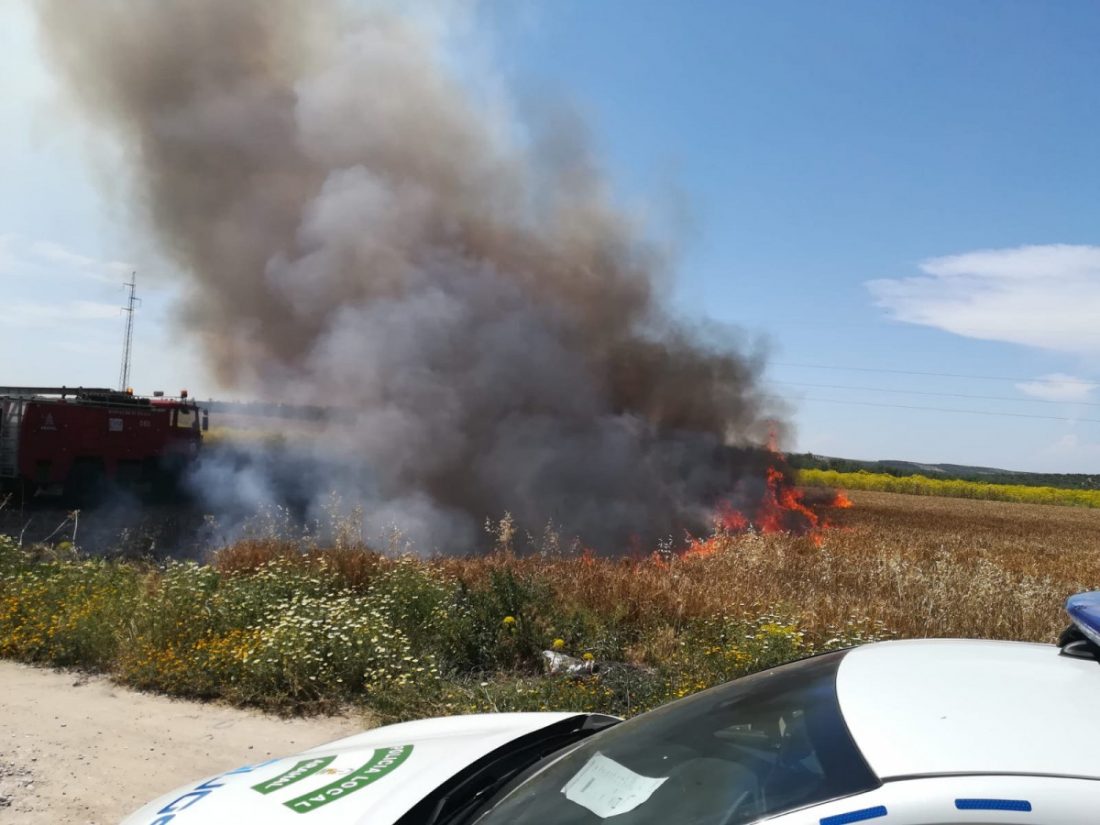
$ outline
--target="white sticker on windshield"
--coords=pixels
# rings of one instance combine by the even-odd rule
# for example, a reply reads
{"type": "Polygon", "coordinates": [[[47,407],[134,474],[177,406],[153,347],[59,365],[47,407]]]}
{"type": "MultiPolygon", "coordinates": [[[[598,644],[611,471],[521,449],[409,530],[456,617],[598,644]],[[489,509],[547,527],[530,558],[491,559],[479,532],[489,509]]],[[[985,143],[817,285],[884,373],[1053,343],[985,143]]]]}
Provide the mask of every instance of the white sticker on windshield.
{"type": "Polygon", "coordinates": [[[588,761],[560,790],[569,800],[583,806],[601,818],[606,818],[630,811],[646,801],[666,781],[668,777],[650,778],[639,774],[597,752],[588,761]]]}

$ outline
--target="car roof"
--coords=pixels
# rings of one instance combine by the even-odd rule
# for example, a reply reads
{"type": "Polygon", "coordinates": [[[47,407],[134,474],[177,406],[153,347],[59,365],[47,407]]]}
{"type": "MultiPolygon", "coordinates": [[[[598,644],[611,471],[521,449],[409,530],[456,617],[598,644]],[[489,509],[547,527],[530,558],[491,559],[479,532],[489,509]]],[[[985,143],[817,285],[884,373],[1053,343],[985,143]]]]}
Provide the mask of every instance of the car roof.
{"type": "Polygon", "coordinates": [[[1062,655],[1056,646],[1013,642],[958,640],[916,640],[878,643],[854,649],[842,661],[837,674],[837,696],[843,716],[857,744],[873,771],[882,779],[906,776],[979,773],[1056,775],[1100,778],[1100,665],[1095,661],[1062,655]]]}

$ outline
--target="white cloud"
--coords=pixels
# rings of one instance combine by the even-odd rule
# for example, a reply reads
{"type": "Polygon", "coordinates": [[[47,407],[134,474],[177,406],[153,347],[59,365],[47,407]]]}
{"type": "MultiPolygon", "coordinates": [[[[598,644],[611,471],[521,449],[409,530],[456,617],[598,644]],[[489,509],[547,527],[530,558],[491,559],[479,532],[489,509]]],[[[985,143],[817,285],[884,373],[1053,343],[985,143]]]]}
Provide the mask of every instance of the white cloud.
{"type": "Polygon", "coordinates": [[[929,326],[972,338],[1013,343],[1093,357],[1100,353],[1100,246],[1058,244],[977,251],[926,260],[919,265],[922,276],[875,280],[866,283],[878,305],[899,321],[929,326]]]}
{"type": "Polygon", "coordinates": [[[14,248],[17,240],[16,236],[10,233],[0,234],[0,274],[10,270],[14,267],[16,259],[14,248]]]}
{"type": "Polygon", "coordinates": [[[1051,373],[1030,381],[1016,384],[1016,388],[1025,394],[1041,400],[1073,402],[1082,402],[1090,400],[1097,383],[1075,376],[1059,373],[1051,373]]]}
{"type": "Polygon", "coordinates": [[[1097,466],[1100,466],[1100,442],[1083,438],[1073,431],[1060,436],[1052,443],[1037,450],[1038,466],[1045,468],[1051,472],[1073,472],[1095,474],[1097,466]]]}
{"type": "Polygon", "coordinates": [[[118,304],[110,304],[84,300],[52,303],[18,302],[11,305],[6,313],[7,321],[17,326],[37,328],[45,332],[49,331],[51,324],[60,326],[68,324],[116,319],[120,318],[120,308],[118,304]]]}
{"type": "Polygon", "coordinates": [[[82,269],[96,264],[95,260],[67,249],[56,243],[38,241],[31,246],[32,251],[45,260],[55,262],[63,265],[82,269]]]}
{"type": "Polygon", "coordinates": [[[0,273],[18,277],[67,277],[121,285],[135,268],[131,265],[122,261],[97,259],[80,253],[55,242],[37,241],[30,243],[14,234],[0,234],[0,273]]]}
{"type": "Polygon", "coordinates": [[[119,283],[132,271],[131,265],[118,261],[104,261],[86,256],[64,247],[57,243],[40,241],[33,244],[30,249],[32,254],[46,264],[52,264],[63,268],[63,272],[106,282],[119,283]]]}

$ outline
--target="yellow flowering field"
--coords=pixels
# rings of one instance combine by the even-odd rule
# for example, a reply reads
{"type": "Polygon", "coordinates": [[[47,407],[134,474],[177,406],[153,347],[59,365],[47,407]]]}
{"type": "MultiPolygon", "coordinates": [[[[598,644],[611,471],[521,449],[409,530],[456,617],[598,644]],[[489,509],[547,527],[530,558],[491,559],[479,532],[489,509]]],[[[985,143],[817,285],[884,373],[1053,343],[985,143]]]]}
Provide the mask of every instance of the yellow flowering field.
{"type": "Polygon", "coordinates": [[[798,481],[801,485],[931,496],[951,497],[1038,504],[1051,504],[1095,508],[1100,508],[1100,490],[1073,489],[1012,484],[1000,484],[954,479],[936,479],[921,475],[897,476],[866,471],[848,472],[814,469],[798,470],[798,481]]]}

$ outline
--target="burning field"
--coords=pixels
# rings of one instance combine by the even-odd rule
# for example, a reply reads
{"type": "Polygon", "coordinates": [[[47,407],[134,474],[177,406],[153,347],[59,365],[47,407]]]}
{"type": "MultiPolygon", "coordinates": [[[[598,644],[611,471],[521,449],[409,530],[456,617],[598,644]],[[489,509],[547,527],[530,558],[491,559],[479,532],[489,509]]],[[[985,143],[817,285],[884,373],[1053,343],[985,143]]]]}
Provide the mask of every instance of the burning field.
{"type": "Polygon", "coordinates": [[[105,671],[121,682],[147,689],[303,712],[353,703],[382,718],[410,718],[468,711],[570,709],[630,714],[742,674],[818,651],[890,637],[979,637],[1053,641],[1065,620],[1060,608],[1066,595],[1100,585],[1100,510],[858,492],[852,508],[829,508],[830,528],[800,535],[720,526],[680,552],[611,557],[559,547],[552,536],[537,537],[537,552],[519,555],[517,527],[506,518],[491,525],[492,553],[434,558],[375,552],[360,542],[353,522],[328,545],[256,537],[220,549],[207,564],[131,562],[80,557],[57,547],[24,548],[0,536],[0,657],[105,671]],[[580,674],[553,674],[547,652],[575,660],[580,674]]]}
{"type": "Polygon", "coordinates": [[[707,532],[716,516],[764,530],[814,531],[818,515],[789,488],[789,475],[765,444],[769,429],[783,434],[783,411],[759,389],[763,353],[727,326],[679,316],[668,308],[680,240],[616,201],[579,117],[567,104],[510,98],[489,68],[463,59],[466,47],[446,13],[425,17],[332,0],[194,0],[136,4],[122,0],[75,6],[65,0],[39,0],[44,51],[89,127],[110,145],[109,160],[129,186],[130,209],[144,245],[159,248],[183,297],[178,321],[188,340],[200,341],[213,377],[228,395],[331,408],[320,438],[287,441],[274,450],[259,443],[211,453],[193,484],[205,508],[230,533],[264,508],[285,507],[302,523],[324,522],[338,489],[345,519],[355,514],[366,537],[378,543],[397,530],[420,552],[465,552],[480,547],[483,521],[508,513],[525,532],[551,531],[609,555],[707,532]]]}
{"type": "Polygon", "coordinates": [[[158,249],[180,295],[180,340],[197,341],[221,395],[313,411],[279,437],[229,437],[209,446],[190,480],[196,523],[217,550],[200,562],[149,558],[149,543],[98,557],[81,556],[68,542],[0,539],[0,657],[101,670],[137,687],[301,711],[354,702],[387,719],[464,711],[569,708],[630,714],[734,676],[814,652],[888,636],[973,636],[1052,640],[1063,598],[1100,578],[1099,512],[858,493],[798,489],[783,457],[784,411],[761,387],[764,352],[731,328],[671,311],[679,239],[615,199],[578,114],[567,105],[509,98],[484,60],[472,60],[450,19],[337,0],[163,0],[159,2],[36,0],[45,54],[126,189],[138,243],[158,249]],[[573,674],[554,673],[556,656],[573,656],[573,674]]]}
{"type": "MultiPolygon", "coordinates": [[[[238,429],[214,432],[203,461],[188,483],[197,486],[211,475],[211,465],[221,474],[244,481],[256,477],[255,461],[263,462],[265,478],[278,497],[260,502],[250,514],[224,524],[210,511],[209,491],[167,502],[150,501],[123,488],[112,488],[97,505],[74,510],[53,498],[24,498],[0,495],[0,531],[23,544],[62,544],[95,556],[140,559],[204,559],[210,552],[239,540],[262,538],[309,546],[338,539],[366,543],[361,504],[348,504],[345,493],[355,502],[356,490],[330,492],[322,499],[310,487],[309,465],[286,458],[286,439],[326,438],[326,433],[291,429],[292,436],[276,429],[244,429],[238,420],[238,429]],[[268,461],[270,454],[284,454],[281,462],[268,461]]],[[[750,448],[735,454],[731,461],[743,471],[757,461],[759,473],[747,473],[725,494],[715,491],[709,522],[647,543],[635,532],[614,554],[637,559],[642,556],[705,555],[710,552],[716,535],[781,534],[803,537],[820,546],[834,521],[833,513],[853,506],[845,492],[823,487],[800,487],[782,455],[772,448],[750,448]]],[[[512,549],[520,553],[537,552],[549,545],[574,552],[600,553],[603,548],[593,547],[549,521],[538,531],[530,531],[506,511],[501,518],[512,527],[512,549]]],[[[370,536],[371,543],[397,553],[427,553],[395,524],[382,537],[370,536]]],[[[462,556],[490,550],[493,542],[484,528],[497,520],[487,518],[477,541],[459,549],[462,556]]]]}
{"type": "MultiPolygon", "coordinates": [[[[484,526],[502,518],[512,525],[513,549],[520,553],[537,552],[551,539],[555,547],[604,555],[619,555],[635,558],[656,553],[661,555],[704,554],[713,535],[736,535],[749,532],[765,535],[780,533],[803,537],[818,545],[833,522],[833,512],[853,506],[845,492],[820,487],[804,488],[797,485],[795,472],[788,467],[784,456],[771,443],[763,447],[720,447],[710,459],[709,468],[726,468],[716,475],[719,481],[703,492],[707,507],[700,506],[692,519],[668,525],[669,532],[659,536],[632,529],[612,544],[594,543],[569,530],[571,518],[547,519],[536,531],[509,511],[483,519],[479,538],[465,547],[451,545],[464,555],[490,549],[484,526]]],[[[229,436],[218,444],[213,464],[221,474],[231,464],[230,478],[252,477],[256,461],[265,465],[264,476],[279,493],[281,505],[274,508],[261,504],[253,516],[224,530],[211,519],[206,524],[217,527],[202,538],[223,545],[238,538],[260,535],[289,539],[310,535],[325,542],[337,532],[354,533],[358,540],[386,545],[398,551],[435,555],[409,536],[398,522],[393,522],[380,543],[379,534],[364,530],[358,512],[348,515],[344,497],[349,491],[333,492],[319,504],[323,519],[305,520],[315,497],[308,482],[312,471],[307,462],[293,461],[285,456],[276,467],[266,461],[268,450],[286,451],[284,441],[269,435],[267,445],[256,449],[256,441],[229,436]]],[[[608,525],[600,525],[586,535],[608,536],[608,525]]],[[[201,467],[197,478],[209,477],[209,470],[201,467]]],[[[317,437],[326,439],[327,431],[317,437]]]]}

